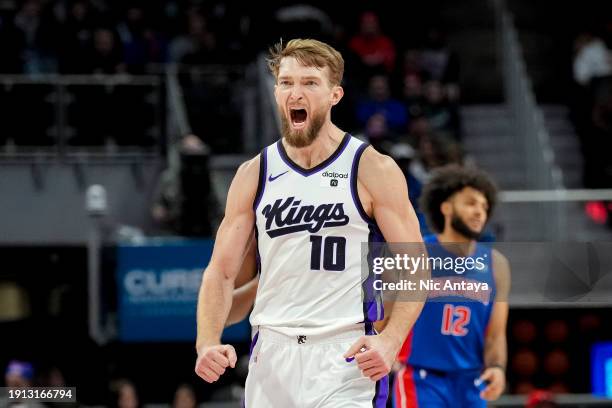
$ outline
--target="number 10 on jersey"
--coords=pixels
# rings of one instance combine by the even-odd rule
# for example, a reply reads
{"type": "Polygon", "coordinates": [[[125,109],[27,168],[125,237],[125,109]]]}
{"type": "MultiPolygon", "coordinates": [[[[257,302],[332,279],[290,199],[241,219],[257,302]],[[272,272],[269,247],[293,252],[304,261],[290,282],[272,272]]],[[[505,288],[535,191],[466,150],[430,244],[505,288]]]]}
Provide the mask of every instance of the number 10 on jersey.
{"type": "Polygon", "coordinates": [[[310,235],[311,249],[311,261],[310,266],[311,270],[321,270],[321,262],[323,265],[323,269],[329,271],[343,271],[345,267],[346,237],[330,236],[324,237],[317,235],[310,235]]]}

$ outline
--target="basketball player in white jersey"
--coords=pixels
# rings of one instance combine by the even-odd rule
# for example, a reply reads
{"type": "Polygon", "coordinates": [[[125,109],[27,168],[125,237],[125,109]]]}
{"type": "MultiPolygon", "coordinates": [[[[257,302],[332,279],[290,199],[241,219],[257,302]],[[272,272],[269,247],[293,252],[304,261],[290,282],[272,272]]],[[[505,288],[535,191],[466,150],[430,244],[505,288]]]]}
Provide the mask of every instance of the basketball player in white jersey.
{"type": "Polygon", "coordinates": [[[342,131],[331,122],[331,108],[341,100],[344,62],[340,54],[326,43],[299,39],[275,46],[268,63],[276,79],[274,92],[282,122],[282,139],[262,150],[261,154],[240,166],[228,192],[225,216],[219,228],[211,260],[203,276],[198,303],[198,316],[196,373],[207,382],[214,382],[237,361],[233,346],[220,344],[220,337],[231,306],[234,282],[254,238],[260,275],[255,304],[250,319],[254,332],[245,395],[245,407],[385,407],[387,393],[387,376],[405,337],[420,313],[423,302],[396,302],[384,331],[376,335],[372,323],[383,318],[382,302],[362,299],[362,291],[367,291],[361,271],[361,244],[384,239],[388,242],[422,242],[417,219],[409,201],[405,178],[393,160],[342,131]]]}

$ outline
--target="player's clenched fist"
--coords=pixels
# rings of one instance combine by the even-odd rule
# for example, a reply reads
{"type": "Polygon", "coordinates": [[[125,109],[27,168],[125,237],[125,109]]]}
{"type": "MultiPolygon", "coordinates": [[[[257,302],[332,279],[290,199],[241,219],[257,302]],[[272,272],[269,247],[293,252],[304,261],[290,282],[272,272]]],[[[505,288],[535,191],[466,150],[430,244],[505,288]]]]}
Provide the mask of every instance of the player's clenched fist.
{"type": "Polygon", "coordinates": [[[237,356],[234,348],[230,345],[217,345],[213,346],[205,346],[198,350],[198,355],[195,367],[195,373],[204,380],[210,383],[217,381],[224,372],[228,366],[234,368],[237,360],[237,356]]]}
{"type": "Polygon", "coordinates": [[[343,356],[348,359],[354,358],[357,362],[359,368],[362,372],[364,376],[368,377],[374,381],[378,381],[390,372],[393,363],[397,354],[397,348],[392,341],[383,335],[373,335],[371,336],[362,336],[357,340],[343,356]]]}

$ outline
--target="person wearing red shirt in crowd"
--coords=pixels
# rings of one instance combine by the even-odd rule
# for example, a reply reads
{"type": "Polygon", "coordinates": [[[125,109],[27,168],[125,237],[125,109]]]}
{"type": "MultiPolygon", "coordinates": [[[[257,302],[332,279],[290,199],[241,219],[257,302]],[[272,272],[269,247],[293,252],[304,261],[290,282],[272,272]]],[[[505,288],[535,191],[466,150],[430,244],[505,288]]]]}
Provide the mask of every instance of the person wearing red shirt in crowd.
{"type": "Polygon", "coordinates": [[[349,48],[356,53],[361,61],[366,67],[375,69],[381,67],[389,73],[393,71],[395,65],[396,55],[395,47],[391,39],[381,32],[378,17],[374,12],[366,12],[361,15],[360,22],[360,32],[352,38],[349,43],[349,48]]]}

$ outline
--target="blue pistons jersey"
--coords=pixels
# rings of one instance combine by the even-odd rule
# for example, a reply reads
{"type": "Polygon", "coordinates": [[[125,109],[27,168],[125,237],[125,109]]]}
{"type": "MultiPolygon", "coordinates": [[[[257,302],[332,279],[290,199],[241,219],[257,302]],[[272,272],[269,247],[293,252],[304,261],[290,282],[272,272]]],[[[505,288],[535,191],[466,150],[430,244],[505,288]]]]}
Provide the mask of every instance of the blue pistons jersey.
{"type": "MultiPolygon", "coordinates": [[[[473,258],[479,267],[465,268],[452,268],[440,267],[440,263],[434,263],[431,269],[431,279],[433,290],[430,288],[428,299],[419,317],[400,352],[400,360],[412,366],[447,372],[463,370],[477,370],[483,367],[485,337],[495,298],[495,282],[493,274],[492,250],[488,245],[477,244],[474,252],[468,258],[473,258]]],[[[439,243],[435,234],[424,237],[429,258],[438,258],[450,263],[459,257],[446,249],[439,243]]]]}

